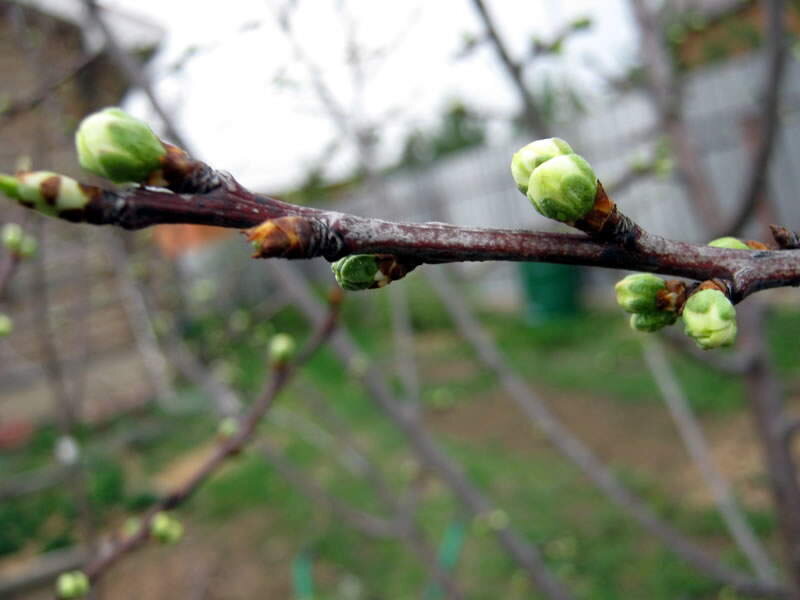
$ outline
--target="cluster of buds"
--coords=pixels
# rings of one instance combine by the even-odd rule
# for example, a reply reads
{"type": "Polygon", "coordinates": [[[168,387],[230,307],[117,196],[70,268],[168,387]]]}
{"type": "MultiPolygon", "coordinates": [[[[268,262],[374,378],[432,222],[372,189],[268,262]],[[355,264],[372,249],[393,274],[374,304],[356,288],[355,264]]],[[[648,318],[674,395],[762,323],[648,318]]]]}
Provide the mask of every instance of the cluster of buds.
{"type": "Polygon", "coordinates": [[[24,206],[31,208],[50,216],[64,216],[70,212],[82,210],[91,199],[94,189],[83,185],[71,178],[48,171],[36,171],[34,172],[22,172],[14,176],[0,174],[0,192],[17,201],[24,206]]]}
{"type": "Polygon", "coordinates": [[[90,583],[88,577],[81,571],[77,570],[63,573],[59,576],[56,582],[56,593],[58,598],[65,599],[72,599],[84,597],[88,594],[90,587],[90,583]]]}
{"type": "Polygon", "coordinates": [[[626,312],[632,313],[630,320],[631,327],[637,331],[652,332],[673,324],[677,319],[677,314],[669,301],[670,293],[666,282],[661,278],[648,273],[631,274],[618,282],[615,286],[617,302],[626,312]]]}
{"type": "Polygon", "coordinates": [[[176,519],[164,512],[158,512],[153,516],[150,526],[150,533],[155,539],[164,544],[172,544],[176,543],[182,538],[184,529],[182,524],[176,519]]]}
{"type": "Polygon", "coordinates": [[[538,212],[549,218],[566,223],[574,223],[590,212],[594,205],[597,194],[598,182],[596,175],[587,161],[575,153],[565,141],[558,138],[550,138],[535,141],[527,145],[514,154],[511,165],[511,173],[520,191],[526,195],[538,212]]]}
{"type": "Polygon", "coordinates": [[[618,304],[626,311],[632,313],[630,324],[635,331],[653,332],[675,323],[682,305],[681,315],[683,320],[686,334],[695,340],[699,347],[707,350],[731,345],[735,340],[737,332],[735,310],[732,303],[724,293],[712,285],[708,284],[703,285],[682,304],[681,291],[670,290],[670,283],[654,275],[641,273],[627,276],[616,284],[615,289],[618,304]]]}

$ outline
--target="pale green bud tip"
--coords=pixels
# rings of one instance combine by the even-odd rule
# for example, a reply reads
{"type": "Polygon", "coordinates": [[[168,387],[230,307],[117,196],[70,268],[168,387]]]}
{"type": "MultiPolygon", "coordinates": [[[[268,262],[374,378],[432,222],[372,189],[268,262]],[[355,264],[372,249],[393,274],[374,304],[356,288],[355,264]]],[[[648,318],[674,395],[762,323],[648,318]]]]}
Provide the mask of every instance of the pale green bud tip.
{"type": "Polygon", "coordinates": [[[226,417],[219,422],[218,429],[218,435],[223,438],[229,438],[233,436],[238,433],[239,429],[239,424],[238,420],[232,417],[226,417]]]}
{"type": "Polygon", "coordinates": [[[659,277],[648,273],[640,273],[626,276],[615,285],[616,300],[622,309],[631,313],[647,313],[657,311],[657,294],[666,287],[665,281],[659,277]]]}
{"type": "Polygon", "coordinates": [[[57,580],[56,585],[57,597],[64,599],[71,599],[83,597],[89,592],[90,586],[89,580],[85,573],[81,571],[71,571],[60,574],[57,580]]]}
{"type": "Polygon", "coordinates": [[[273,336],[270,342],[269,349],[269,357],[271,362],[275,364],[284,363],[291,359],[294,355],[296,351],[296,344],[292,336],[284,333],[280,333],[273,336]]]}
{"type": "Polygon", "coordinates": [[[24,237],[24,232],[20,225],[13,223],[8,223],[3,226],[1,236],[3,245],[10,253],[18,254],[24,237]]]}
{"type": "Polygon", "coordinates": [[[371,287],[380,279],[382,275],[379,268],[377,256],[369,254],[362,255],[353,255],[347,256],[333,263],[331,267],[337,282],[343,289],[353,291],[367,289],[371,287]]]}
{"type": "Polygon", "coordinates": [[[529,143],[513,155],[511,165],[511,173],[518,187],[523,194],[527,193],[531,175],[535,168],[547,161],[557,156],[574,153],[572,149],[564,140],[557,138],[546,138],[529,143]]]}
{"type": "Polygon", "coordinates": [[[84,118],[74,136],[80,164],[86,170],[117,183],[144,182],[150,174],[159,169],[161,158],[167,153],[164,145],[147,124],[134,118],[118,108],[108,108],[84,118]]]}
{"type": "Polygon", "coordinates": [[[644,332],[653,332],[675,323],[677,319],[677,314],[672,312],[664,311],[647,313],[638,313],[631,315],[630,324],[631,328],[635,331],[644,332]]]}
{"type": "Polygon", "coordinates": [[[733,344],[736,338],[737,330],[735,309],[730,301],[720,290],[706,289],[693,294],[685,304],[682,316],[684,322],[686,334],[693,338],[702,349],[709,349],[729,346],[733,344]]]}
{"type": "Polygon", "coordinates": [[[183,525],[177,520],[162,511],[154,515],[151,522],[150,533],[160,542],[166,544],[172,544],[178,542],[183,535],[183,525]]]}
{"type": "Polygon", "coordinates": [[[63,211],[83,209],[91,198],[89,192],[73,179],[50,171],[23,172],[14,177],[0,175],[0,190],[6,195],[16,200],[23,205],[49,215],[57,215],[63,211]]]}
{"type": "Polygon", "coordinates": [[[9,336],[13,330],[13,322],[11,318],[6,314],[0,313],[0,338],[9,336]]]}
{"type": "Polygon", "coordinates": [[[527,195],[538,211],[546,217],[563,222],[573,222],[581,218],[593,208],[597,191],[597,179],[590,165],[583,158],[576,154],[569,154],[555,157],[545,162],[535,169],[531,175],[527,195]]]}
{"type": "Polygon", "coordinates": [[[33,257],[36,253],[38,249],[38,244],[37,240],[33,237],[26,234],[23,238],[19,248],[19,255],[23,258],[29,258],[33,257]]]}
{"type": "Polygon", "coordinates": [[[744,250],[751,250],[745,243],[738,239],[733,237],[722,237],[709,242],[708,246],[722,248],[744,250]]]}
{"type": "Polygon", "coordinates": [[[15,177],[10,175],[0,174],[0,192],[6,196],[14,199],[18,199],[18,191],[19,183],[15,177]]]}

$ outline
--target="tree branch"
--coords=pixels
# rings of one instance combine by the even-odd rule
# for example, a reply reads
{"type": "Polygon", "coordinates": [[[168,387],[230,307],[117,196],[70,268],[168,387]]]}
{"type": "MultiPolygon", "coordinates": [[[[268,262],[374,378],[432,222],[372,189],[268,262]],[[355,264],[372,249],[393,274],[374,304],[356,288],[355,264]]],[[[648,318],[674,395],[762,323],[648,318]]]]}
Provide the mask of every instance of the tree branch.
{"type": "MultiPolygon", "coordinates": [[[[95,582],[124,555],[145,543],[150,538],[150,526],[153,518],[158,512],[175,508],[184,502],[212,475],[220,468],[228,458],[237,454],[250,442],[255,435],[259,422],[271,407],[280,391],[285,387],[302,361],[298,360],[291,364],[278,364],[273,366],[272,376],[260,398],[254,403],[240,422],[239,431],[220,444],[216,449],[190,476],[186,481],[164,497],[146,512],[137,531],[125,538],[109,551],[96,557],[85,567],[85,572],[91,581],[95,582]]],[[[338,305],[332,307],[327,317],[323,318],[302,355],[307,357],[322,345],[333,331],[338,312],[338,305]]]]}
{"type": "MultiPolygon", "coordinates": [[[[406,438],[420,462],[437,474],[472,517],[487,513],[494,508],[492,502],[480,489],[476,487],[459,466],[443,450],[421,422],[412,415],[405,404],[396,398],[379,370],[369,367],[363,377],[362,382],[376,404],[406,438]]],[[[538,548],[530,544],[517,533],[511,525],[494,531],[499,543],[508,555],[527,575],[535,587],[549,600],[570,600],[572,595],[546,565],[538,548]]],[[[271,262],[270,267],[286,291],[295,298],[298,308],[313,324],[322,320],[321,307],[301,275],[286,265],[278,262],[271,262]]],[[[341,330],[332,337],[330,347],[347,363],[360,353],[351,337],[341,330]]]]}
{"type": "Polygon", "coordinates": [[[472,4],[478,13],[484,25],[488,38],[491,42],[500,60],[507,72],[523,104],[523,116],[525,123],[530,129],[541,137],[546,137],[549,129],[539,110],[533,97],[526,85],[523,76],[523,66],[512,58],[495,25],[494,21],[486,8],[484,0],[472,0],[472,4]]]}
{"type": "Polygon", "coordinates": [[[673,552],[697,570],[744,593],[774,597],[782,597],[784,590],[776,585],[752,579],[725,565],[661,519],[638,497],[621,484],[610,469],[579,439],[570,432],[532,391],[524,380],[511,369],[499,350],[462,302],[458,293],[449,283],[445,277],[428,277],[431,286],[446,307],[456,326],[467,342],[471,344],[481,361],[495,374],[509,395],[525,416],[540,429],[557,451],[578,467],[591,482],[612,502],[618,506],[650,533],[659,539],[673,552]]]}
{"type": "Polygon", "coordinates": [[[763,105],[761,119],[762,126],[761,137],[752,165],[749,177],[743,188],[742,199],[739,204],[739,209],[729,224],[712,237],[719,237],[725,235],[737,235],[744,227],[758,205],[764,188],[768,183],[769,163],[775,144],[779,119],[778,108],[787,59],[786,42],[783,22],[784,0],[764,0],[768,17],[768,32],[765,37],[767,50],[767,65],[768,71],[763,93],[763,105]]]}
{"type": "Polygon", "coordinates": [[[684,394],[662,346],[655,340],[643,340],[644,358],[688,452],[714,496],[717,507],[731,535],[754,569],[760,579],[774,584],[776,580],[774,565],[746,519],[738,504],[729,484],[716,465],[703,432],[684,394]]]}
{"type": "Polygon", "coordinates": [[[583,235],[499,229],[461,227],[442,223],[400,223],[289,204],[245,189],[228,174],[213,171],[213,181],[221,183],[205,193],[192,194],[145,188],[112,191],[86,186],[92,197],[84,208],[61,212],[60,217],[69,221],[118,226],[135,230],[158,224],[179,223],[201,224],[232,228],[250,228],[272,220],[268,229],[256,233],[263,238],[260,257],[309,258],[322,256],[331,261],[350,254],[389,254],[418,264],[472,261],[521,261],[558,263],[643,271],[688,278],[701,281],[716,278],[724,280],[729,284],[731,298],[735,303],[758,290],[800,284],[800,251],[744,251],[710,247],[671,240],[651,234],[632,224],[630,232],[617,243],[583,235]]]}

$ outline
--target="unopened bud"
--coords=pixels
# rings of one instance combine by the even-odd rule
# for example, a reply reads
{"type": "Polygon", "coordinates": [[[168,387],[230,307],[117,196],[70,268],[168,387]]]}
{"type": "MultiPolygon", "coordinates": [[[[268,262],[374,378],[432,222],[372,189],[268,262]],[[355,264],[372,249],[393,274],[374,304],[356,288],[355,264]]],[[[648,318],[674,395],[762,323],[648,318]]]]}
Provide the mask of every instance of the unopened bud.
{"type": "Polygon", "coordinates": [[[744,250],[751,250],[745,243],[738,239],[734,237],[723,237],[714,240],[708,243],[708,246],[722,248],[744,250]]]}
{"type": "Polygon", "coordinates": [[[57,596],[62,599],[73,599],[82,597],[89,593],[90,586],[88,578],[82,571],[71,571],[60,574],[56,583],[56,588],[57,596]]]}
{"type": "Polygon", "coordinates": [[[346,256],[332,264],[331,268],[337,282],[343,289],[352,291],[368,289],[373,286],[382,276],[379,266],[378,260],[376,255],[368,254],[346,256]]]}
{"type": "Polygon", "coordinates": [[[667,287],[665,281],[659,277],[648,273],[630,274],[615,284],[616,299],[619,305],[624,310],[631,313],[650,313],[658,310],[657,299],[659,293],[667,287]]]}
{"type": "Polygon", "coordinates": [[[108,108],[84,118],[76,132],[75,141],[81,166],[88,171],[117,183],[138,183],[146,181],[149,175],[160,168],[162,159],[166,153],[164,145],[147,124],[135,118],[118,108],[108,108]]]}
{"type": "Polygon", "coordinates": [[[13,254],[19,254],[20,247],[25,234],[21,226],[15,223],[7,223],[3,226],[1,235],[2,239],[2,243],[6,250],[7,250],[13,254]]]}
{"type": "Polygon", "coordinates": [[[38,249],[38,243],[36,239],[32,236],[28,234],[25,234],[20,245],[19,251],[18,253],[20,257],[25,258],[29,258],[33,257],[36,253],[38,249]]]}
{"type": "Polygon", "coordinates": [[[6,195],[16,200],[24,206],[34,209],[51,216],[56,216],[64,211],[77,210],[84,208],[91,198],[89,190],[71,178],[48,171],[23,172],[15,176],[0,175],[0,190],[6,195]]]}
{"type": "Polygon", "coordinates": [[[218,437],[224,440],[231,438],[239,432],[239,421],[233,417],[225,417],[219,423],[217,431],[218,437]]]}
{"type": "Polygon", "coordinates": [[[160,542],[164,544],[173,544],[178,542],[181,538],[183,534],[183,525],[177,520],[162,511],[153,516],[150,529],[151,535],[160,542]]]}
{"type": "Polygon", "coordinates": [[[506,512],[501,509],[493,509],[488,515],[487,520],[490,529],[497,531],[502,530],[507,528],[509,524],[509,518],[506,512]]]}
{"type": "Polygon", "coordinates": [[[587,29],[591,27],[593,23],[591,17],[583,17],[575,20],[571,22],[571,28],[576,31],[581,30],[587,29]]]}
{"type": "Polygon", "coordinates": [[[10,335],[13,330],[13,322],[11,318],[6,314],[0,313],[0,338],[10,335]]]}
{"type": "Polygon", "coordinates": [[[523,194],[527,194],[531,175],[535,168],[547,161],[557,156],[574,153],[572,149],[564,140],[557,138],[546,138],[529,143],[513,155],[511,165],[511,173],[519,189],[523,194]]]}
{"type": "Polygon", "coordinates": [[[594,207],[597,190],[597,179],[590,165],[583,158],[576,154],[568,154],[554,157],[535,168],[530,178],[527,195],[535,207],[542,215],[558,221],[570,223],[581,218],[594,207]]]}
{"type": "Polygon", "coordinates": [[[736,315],[732,302],[721,291],[713,289],[703,289],[692,295],[685,304],[682,315],[686,334],[693,338],[700,348],[707,349],[730,346],[734,343],[737,334],[736,315]]]}
{"type": "Polygon", "coordinates": [[[278,333],[272,337],[269,347],[269,359],[272,364],[283,364],[289,361],[295,355],[296,349],[296,344],[292,336],[284,333],[278,333]]]}

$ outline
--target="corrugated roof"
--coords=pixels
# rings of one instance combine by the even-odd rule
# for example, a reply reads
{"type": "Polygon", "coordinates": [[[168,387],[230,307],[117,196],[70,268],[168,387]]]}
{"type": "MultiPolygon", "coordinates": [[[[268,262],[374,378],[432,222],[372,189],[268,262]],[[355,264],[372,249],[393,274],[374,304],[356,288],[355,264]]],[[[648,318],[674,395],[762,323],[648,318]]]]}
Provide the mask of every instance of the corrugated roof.
{"type": "MultiPolygon", "coordinates": [[[[157,46],[163,37],[165,32],[160,26],[141,16],[135,15],[115,8],[111,9],[101,6],[101,13],[120,44],[128,50],[146,50],[157,46]]],[[[82,30],[87,46],[91,50],[96,51],[102,48],[104,39],[102,33],[89,25],[89,21],[84,4],[81,0],[16,0],[19,4],[28,6],[62,20],[73,24],[82,30]]]]}

